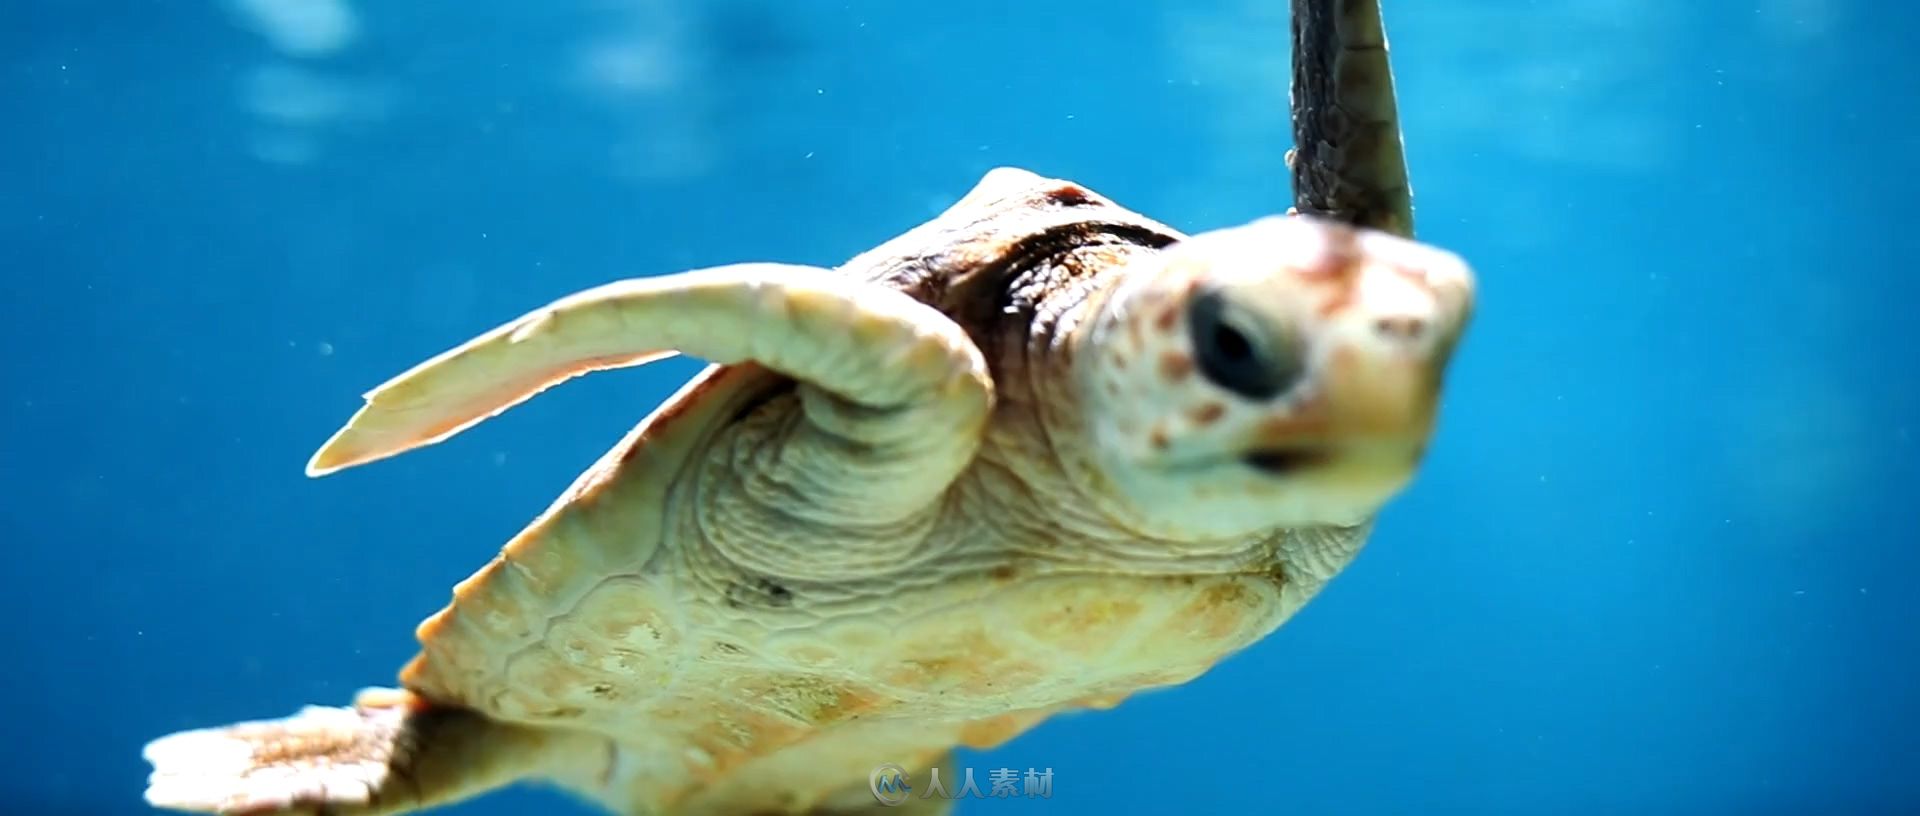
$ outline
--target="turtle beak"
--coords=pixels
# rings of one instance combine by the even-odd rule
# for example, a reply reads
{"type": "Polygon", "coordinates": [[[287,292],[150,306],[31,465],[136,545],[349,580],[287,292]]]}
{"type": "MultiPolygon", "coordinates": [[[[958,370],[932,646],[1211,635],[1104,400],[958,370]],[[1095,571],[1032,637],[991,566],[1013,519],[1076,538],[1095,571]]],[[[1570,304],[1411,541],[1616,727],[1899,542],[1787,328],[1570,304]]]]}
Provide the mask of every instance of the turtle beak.
{"type": "Polygon", "coordinates": [[[1323,276],[1332,286],[1315,329],[1312,372],[1284,408],[1252,428],[1240,446],[1244,463],[1260,472],[1279,477],[1327,479],[1352,485],[1397,486],[1409,478],[1423,456],[1435,422],[1443,377],[1470,310],[1473,282],[1469,268],[1454,254],[1384,233],[1359,231],[1354,251],[1340,273],[1323,276]]]}

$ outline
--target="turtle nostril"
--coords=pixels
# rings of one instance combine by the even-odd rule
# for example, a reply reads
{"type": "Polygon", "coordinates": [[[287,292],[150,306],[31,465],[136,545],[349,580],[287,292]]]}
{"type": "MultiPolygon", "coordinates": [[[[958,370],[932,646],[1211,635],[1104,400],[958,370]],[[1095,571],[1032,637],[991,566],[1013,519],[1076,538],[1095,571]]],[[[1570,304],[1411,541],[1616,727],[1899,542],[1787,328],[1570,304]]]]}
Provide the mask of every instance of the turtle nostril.
{"type": "Polygon", "coordinates": [[[1426,333],[1427,321],[1421,317],[1399,316],[1376,318],[1374,325],[1375,330],[1382,338],[1395,341],[1409,342],[1418,340],[1426,333]]]}

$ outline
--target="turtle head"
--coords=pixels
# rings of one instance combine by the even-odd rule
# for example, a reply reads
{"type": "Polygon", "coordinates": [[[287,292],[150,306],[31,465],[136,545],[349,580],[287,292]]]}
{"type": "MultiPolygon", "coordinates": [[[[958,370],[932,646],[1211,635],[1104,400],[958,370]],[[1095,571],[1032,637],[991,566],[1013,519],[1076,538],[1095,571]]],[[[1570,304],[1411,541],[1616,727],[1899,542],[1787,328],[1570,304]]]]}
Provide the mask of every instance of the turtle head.
{"type": "Polygon", "coordinates": [[[1240,535],[1275,527],[1357,524],[1368,519],[1410,480],[1422,457],[1433,426],[1444,370],[1469,318],[1473,293],[1472,273],[1460,257],[1408,239],[1304,216],[1271,218],[1194,236],[1128,264],[1078,339],[1076,372],[1102,480],[1147,523],[1170,537],[1240,535]]]}

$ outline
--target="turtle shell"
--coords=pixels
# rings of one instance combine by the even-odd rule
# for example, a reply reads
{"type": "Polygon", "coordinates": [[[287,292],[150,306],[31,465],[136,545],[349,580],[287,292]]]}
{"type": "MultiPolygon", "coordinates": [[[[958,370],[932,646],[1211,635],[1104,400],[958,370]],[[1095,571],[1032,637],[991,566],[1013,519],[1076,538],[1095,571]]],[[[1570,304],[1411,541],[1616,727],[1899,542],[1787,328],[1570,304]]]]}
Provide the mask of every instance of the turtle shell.
{"type": "MultiPolygon", "coordinates": [[[[739,746],[793,743],[809,723],[844,719],[881,704],[854,676],[810,682],[787,675],[775,688],[750,670],[731,676],[724,667],[754,644],[706,634],[729,623],[712,610],[739,600],[733,593],[757,593],[777,607],[779,587],[689,587],[677,575],[662,517],[676,484],[730,424],[755,416],[793,389],[791,379],[750,363],[708,367],[635,427],[483,568],[454,588],[452,603],[418,626],[422,651],[400,673],[403,685],[434,700],[470,707],[504,721],[600,731],[627,745],[639,734],[658,735],[662,751],[692,751],[694,760],[650,774],[656,805],[674,801],[675,792],[703,790],[750,757],[727,755],[739,746]],[[672,692],[690,679],[701,684],[740,682],[722,698],[773,700],[772,708],[792,716],[768,716],[764,707],[716,712],[714,698],[672,692]]],[[[846,262],[838,272],[909,294],[954,318],[985,348],[1026,331],[1033,304],[1068,281],[1047,261],[1086,247],[1151,252],[1184,236],[1075,184],[1005,167],[989,172],[964,198],[934,218],[846,262]]],[[[899,758],[960,742],[989,746],[1043,719],[1045,712],[1015,712],[970,724],[947,740],[918,733],[900,734],[899,758]]],[[[769,791],[805,790],[805,784],[780,780],[779,769],[762,762],[751,777],[769,791]]],[[[868,745],[884,745],[894,734],[878,730],[859,737],[868,745]]],[[[800,778],[819,771],[818,761],[791,769],[800,778]]],[[[738,791],[711,795],[741,799],[738,791]]]]}

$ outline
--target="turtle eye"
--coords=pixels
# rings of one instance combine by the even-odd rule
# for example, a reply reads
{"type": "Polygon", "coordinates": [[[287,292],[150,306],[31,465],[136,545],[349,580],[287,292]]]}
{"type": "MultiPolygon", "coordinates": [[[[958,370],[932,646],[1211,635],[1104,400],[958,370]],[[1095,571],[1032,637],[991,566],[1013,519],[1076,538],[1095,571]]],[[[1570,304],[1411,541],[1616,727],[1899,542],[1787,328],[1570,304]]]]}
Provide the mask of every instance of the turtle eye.
{"type": "Polygon", "coordinates": [[[1235,314],[1225,294],[1217,289],[1204,289],[1194,295],[1189,307],[1188,324],[1199,370],[1208,379],[1222,388],[1251,399],[1265,400],[1274,398],[1285,392],[1300,374],[1301,366],[1297,357],[1286,349],[1271,348],[1270,334],[1260,332],[1248,316],[1235,314]]]}

